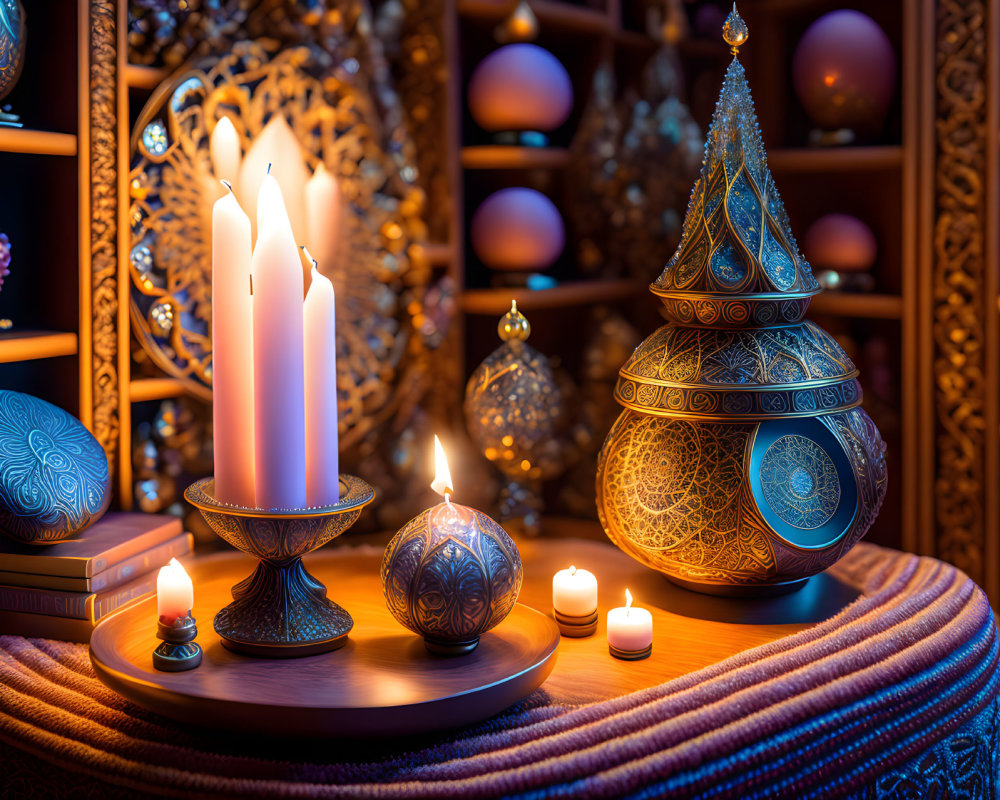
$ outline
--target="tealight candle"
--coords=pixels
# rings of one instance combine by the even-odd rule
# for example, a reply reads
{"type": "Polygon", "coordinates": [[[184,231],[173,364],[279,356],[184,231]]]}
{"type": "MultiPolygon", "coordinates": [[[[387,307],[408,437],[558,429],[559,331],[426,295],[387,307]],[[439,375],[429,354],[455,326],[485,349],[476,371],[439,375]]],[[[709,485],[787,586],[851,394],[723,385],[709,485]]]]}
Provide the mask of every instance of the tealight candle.
{"type": "Polygon", "coordinates": [[[193,583],[184,568],[176,558],[172,558],[168,564],[160,569],[157,578],[157,597],[158,615],[166,624],[171,624],[178,618],[187,616],[193,606],[193,583]]]}
{"type": "Polygon", "coordinates": [[[197,635],[196,621],[190,614],[193,604],[193,584],[185,568],[173,557],[168,564],[160,569],[157,578],[157,602],[158,614],[157,637],[162,640],[153,653],[152,660],[155,668],[162,671],[177,672],[192,669],[200,665],[202,658],[202,650],[194,640],[197,635]]]}
{"type": "Polygon", "coordinates": [[[590,571],[572,566],[557,572],[553,577],[553,606],[554,616],[563,636],[578,637],[589,636],[595,632],[597,623],[597,579],[590,571]]]}
{"type": "Polygon", "coordinates": [[[632,606],[633,599],[630,591],[626,589],[626,606],[609,610],[607,617],[607,638],[611,655],[624,660],[639,660],[650,656],[652,645],[652,615],[648,610],[632,606]]]}

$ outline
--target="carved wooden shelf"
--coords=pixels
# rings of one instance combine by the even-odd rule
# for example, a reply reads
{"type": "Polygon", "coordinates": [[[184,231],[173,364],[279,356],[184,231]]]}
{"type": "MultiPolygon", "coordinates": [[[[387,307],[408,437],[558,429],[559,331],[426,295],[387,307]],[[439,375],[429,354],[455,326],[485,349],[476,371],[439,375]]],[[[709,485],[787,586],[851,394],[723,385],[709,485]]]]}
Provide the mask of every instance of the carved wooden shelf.
{"type": "Polygon", "coordinates": [[[183,383],[175,378],[164,377],[162,378],[144,378],[132,380],[129,385],[129,400],[134,403],[160,400],[182,396],[185,392],[183,383]]]}
{"type": "Polygon", "coordinates": [[[0,362],[5,363],[16,362],[54,357],[75,355],[78,350],[78,339],[77,334],[69,332],[31,331],[9,331],[0,333],[0,362]]]}
{"type": "MultiPolygon", "coordinates": [[[[604,34],[610,33],[613,27],[609,15],[596,10],[555,0],[532,0],[531,9],[544,29],[581,33],[604,34]]],[[[514,4],[498,3],[493,0],[458,0],[457,7],[458,16],[490,23],[499,22],[507,17],[514,8],[514,4]]]]}
{"type": "Polygon", "coordinates": [[[516,300],[519,307],[525,310],[553,308],[623,300],[639,295],[646,287],[643,282],[622,279],[618,280],[600,280],[569,282],[549,289],[535,290],[520,287],[479,289],[468,290],[462,293],[460,303],[462,310],[471,314],[501,314],[509,309],[512,300],[516,300]]]}
{"type": "Polygon", "coordinates": [[[430,264],[436,266],[442,266],[450,264],[454,256],[454,249],[450,243],[425,243],[422,246],[425,253],[430,264]]]}
{"type": "Polygon", "coordinates": [[[869,294],[826,291],[812,298],[809,309],[811,313],[871,319],[901,319],[903,315],[903,302],[901,296],[889,294],[869,294]]]}
{"type": "Polygon", "coordinates": [[[548,147],[528,147],[495,145],[465,146],[461,153],[461,165],[466,169],[556,169],[568,166],[572,159],[570,151],[564,148],[548,147]]]}
{"type": "Polygon", "coordinates": [[[157,87],[169,74],[168,69],[141,65],[127,64],[124,71],[126,84],[131,88],[151,90],[157,87]]]}
{"type": "Polygon", "coordinates": [[[884,170],[899,169],[903,166],[903,147],[892,145],[857,147],[850,146],[823,148],[779,148],[769,151],[768,164],[774,172],[827,172],[884,170]]]}
{"type": "Polygon", "coordinates": [[[0,152],[66,156],[75,156],[77,152],[77,137],[73,134],[51,132],[27,129],[7,128],[0,127],[0,152]]]}

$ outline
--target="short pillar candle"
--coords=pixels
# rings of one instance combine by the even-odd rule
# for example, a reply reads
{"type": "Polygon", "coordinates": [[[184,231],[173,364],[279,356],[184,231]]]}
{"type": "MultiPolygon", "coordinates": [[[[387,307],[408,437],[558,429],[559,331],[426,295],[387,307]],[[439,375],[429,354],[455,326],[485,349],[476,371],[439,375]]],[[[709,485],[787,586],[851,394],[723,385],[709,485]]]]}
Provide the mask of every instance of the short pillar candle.
{"type": "Polygon", "coordinates": [[[652,642],[652,616],[649,610],[632,606],[633,599],[630,591],[626,589],[626,606],[612,609],[607,614],[607,636],[610,652],[614,657],[626,660],[638,660],[646,658],[651,654],[652,642]]]}
{"type": "Polygon", "coordinates": [[[596,577],[589,571],[572,566],[557,572],[553,577],[553,614],[562,635],[576,638],[590,636],[596,631],[598,614],[597,609],[598,594],[596,577]]]}

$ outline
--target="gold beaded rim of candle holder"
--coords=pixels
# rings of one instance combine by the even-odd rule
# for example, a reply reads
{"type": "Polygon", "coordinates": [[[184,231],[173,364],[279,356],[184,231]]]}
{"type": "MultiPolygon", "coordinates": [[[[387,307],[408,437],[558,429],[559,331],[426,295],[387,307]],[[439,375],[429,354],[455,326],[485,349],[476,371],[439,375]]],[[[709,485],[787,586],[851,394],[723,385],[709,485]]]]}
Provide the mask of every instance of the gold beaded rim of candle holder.
{"type": "Polygon", "coordinates": [[[277,658],[298,657],[336,649],[344,645],[354,622],[348,612],[328,598],[326,587],[306,570],[301,561],[302,556],[328,542],[348,529],[374,497],[374,488],[358,477],[340,474],[341,502],[330,506],[299,509],[264,509],[235,506],[219,501],[214,495],[214,478],[206,478],[193,483],[185,492],[185,498],[198,509],[214,532],[234,547],[259,559],[256,571],[232,588],[233,602],[218,612],[212,624],[227,649],[247,655],[277,658]]]}

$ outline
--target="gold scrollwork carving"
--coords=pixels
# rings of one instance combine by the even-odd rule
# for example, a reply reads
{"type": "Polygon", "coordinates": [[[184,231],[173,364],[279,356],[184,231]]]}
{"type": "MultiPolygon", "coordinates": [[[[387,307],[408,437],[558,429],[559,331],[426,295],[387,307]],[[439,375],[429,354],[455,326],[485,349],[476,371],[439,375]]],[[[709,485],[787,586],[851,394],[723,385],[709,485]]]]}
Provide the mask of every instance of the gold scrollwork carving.
{"type": "Polygon", "coordinates": [[[936,4],[936,137],[933,302],[935,400],[937,421],[935,483],[937,539],[936,554],[960,567],[976,581],[984,581],[984,491],[985,431],[984,406],[996,400],[985,396],[984,319],[988,311],[982,287],[985,275],[986,149],[996,144],[987,134],[987,10],[983,1],[943,0],[936,4]]]}

